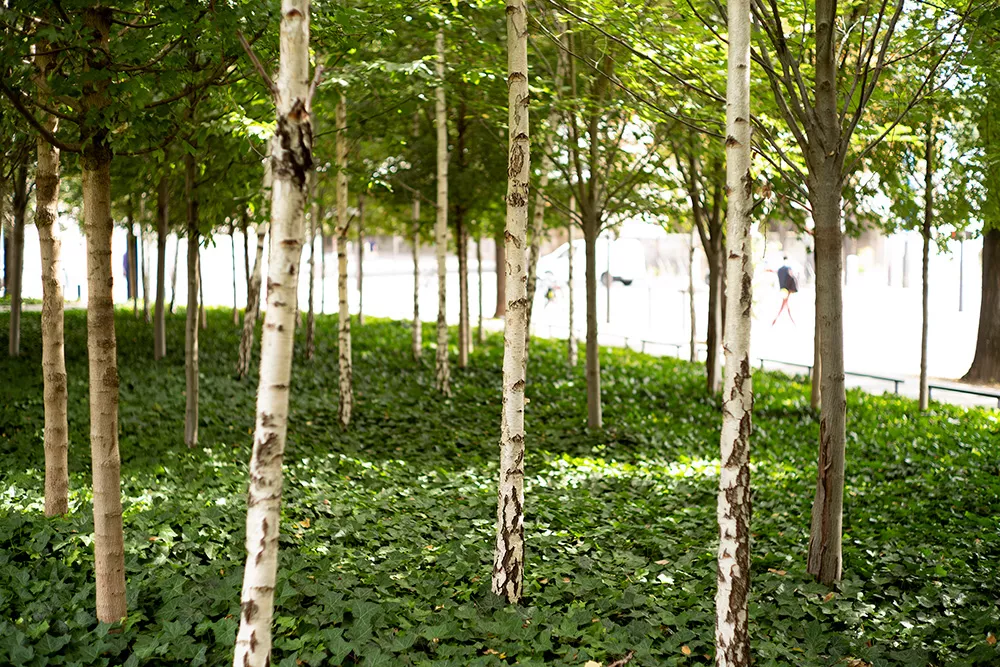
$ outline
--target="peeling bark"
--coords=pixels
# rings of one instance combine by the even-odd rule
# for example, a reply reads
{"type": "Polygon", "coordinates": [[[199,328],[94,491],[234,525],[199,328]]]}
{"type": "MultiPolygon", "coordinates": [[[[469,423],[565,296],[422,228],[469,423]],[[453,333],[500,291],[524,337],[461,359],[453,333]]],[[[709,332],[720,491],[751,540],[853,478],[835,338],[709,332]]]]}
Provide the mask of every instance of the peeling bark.
{"type": "Polygon", "coordinates": [[[270,664],[271,629],[277,573],[283,457],[286,439],[294,338],[294,311],[304,230],[304,215],[310,176],[314,168],[312,156],[312,129],[309,66],[309,0],[282,0],[279,77],[275,89],[277,123],[271,149],[272,185],[271,210],[271,236],[267,304],[263,328],[255,432],[250,469],[246,538],[247,555],[241,599],[241,612],[233,663],[234,667],[264,667],[270,664]]]}
{"type": "Polygon", "coordinates": [[[719,539],[717,569],[716,616],[716,667],[749,667],[751,660],[748,620],[748,601],[750,586],[750,521],[751,515],[750,448],[753,402],[752,377],[750,359],[752,291],[752,259],[750,233],[750,214],[753,209],[751,164],[750,89],[750,0],[728,0],[729,39],[727,89],[726,189],[727,201],[725,262],[727,298],[723,347],[726,357],[720,447],[720,482],[718,500],[719,539]]]}
{"type": "Polygon", "coordinates": [[[437,344],[435,360],[435,385],[438,391],[446,395],[450,395],[450,375],[448,350],[449,342],[449,335],[446,317],[447,296],[446,291],[446,256],[448,240],[447,216],[448,210],[448,147],[446,105],[444,85],[445,71],[445,45],[443,28],[439,28],[436,39],[436,74],[439,82],[436,89],[435,122],[437,137],[437,203],[435,233],[435,240],[437,260],[438,287],[437,344]]]}
{"type": "MultiPolygon", "coordinates": [[[[45,515],[49,517],[67,513],[68,509],[68,452],[67,381],[64,352],[64,302],[61,255],[62,243],[57,219],[60,182],[60,151],[38,136],[36,143],[37,156],[35,224],[38,232],[41,258],[43,294],[42,325],[42,356],[44,411],[45,492],[45,515]]],[[[50,49],[48,41],[42,41],[37,45],[35,85],[40,99],[44,104],[50,95],[48,79],[55,64],[55,58],[47,53],[50,49]]],[[[50,133],[55,134],[59,123],[58,117],[42,112],[41,121],[50,133]]]]}
{"type": "Polygon", "coordinates": [[[348,267],[347,248],[349,228],[348,205],[347,156],[347,140],[344,135],[347,122],[346,117],[346,97],[342,94],[335,114],[338,131],[336,147],[338,172],[336,192],[337,208],[337,244],[338,266],[339,320],[338,347],[339,369],[339,404],[338,411],[341,427],[346,429],[350,422],[353,405],[353,371],[352,366],[351,327],[348,298],[348,267]]]}
{"type": "Polygon", "coordinates": [[[524,564],[524,424],[527,317],[527,271],[525,251],[528,216],[527,208],[530,178],[528,107],[529,101],[527,54],[528,15],[525,0],[506,0],[508,51],[509,150],[508,154],[505,243],[506,266],[505,271],[507,301],[504,334],[503,384],[496,542],[492,578],[492,591],[510,603],[517,603],[522,595],[524,564]]]}

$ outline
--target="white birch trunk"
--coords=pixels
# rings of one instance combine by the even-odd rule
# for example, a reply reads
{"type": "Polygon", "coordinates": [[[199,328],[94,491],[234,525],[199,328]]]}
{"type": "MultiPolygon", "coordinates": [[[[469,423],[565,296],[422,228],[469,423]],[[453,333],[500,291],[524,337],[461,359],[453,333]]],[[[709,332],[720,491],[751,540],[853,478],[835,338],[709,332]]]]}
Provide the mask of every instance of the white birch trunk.
{"type": "Polygon", "coordinates": [[[750,232],[752,200],[750,104],[750,0],[728,0],[729,38],[727,89],[726,187],[728,198],[726,248],[726,314],[723,347],[726,356],[722,414],[720,487],[718,497],[719,537],[716,606],[716,666],[721,667],[749,667],[748,599],[750,582],[750,521],[751,511],[749,455],[753,400],[750,352],[752,293],[752,262],[750,232]]]}
{"type": "Polygon", "coordinates": [[[339,321],[338,346],[339,370],[339,418],[342,428],[346,428],[350,423],[353,406],[353,397],[351,327],[348,298],[348,264],[347,249],[349,226],[348,207],[347,153],[346,122],[346,96],[342,94],[336,110],[336,120],[338,131],[336,143],[337,167],[338,169],[336,187],[339,321]]]}
{"type": "Polygon", "coordinates": [[[446,395],[450,395],[450,375],[448,350],[449,336],[446,318],[447,297],[446,292],[446,256],[448,240],[447,214],[448,204],[448,145],[446,107],[444,84],[445,72],[445,45],[443,28],[439,28],[436,39],[436,72],[439,83],[436,90],[435,121],[437,136],[437,203],[435,233],[438,281],[437,349],[435,360],[435,385],[438,390],[446,395]]]}
{"type": "Polygon", "coordinates": [[[524,562],[524,419],[526,363],[527,285],[525,248],[530,177],[528,109],[529,97],[527,73],[527,7],[524,0],[506,0],[508,55],[509,148],[507,173],[508,181],[505,239],[505,273],[507,304],[505,317],[500,458],[497,518],[497,532],[492,579],[492,591],[510,603],[518,603],[522,594],[524,562]]]}
{"type": "Polygon", "coordinates": [[[485,334],[483,326],[483,278],[481,245],[482,241],[481,231],[477,232],[476,243],[477,276],[478,308],[477,343],[481,346],[485,340],[485,334]]]}
{"type": "MultiPolygon", "coordinates": [[[[64,353],[64,300],[62,278],[61,250],[62,244],[57,220],[60,179],[60,151],[40,136],[37,140],[36,195],[35,222],[39,237],[42,271],[43,305],[41,326],[44,410],[45,494],[45,516],[65,514],[68,510],[68,449],[67,378],[64,353]]],[[[43,41],[37,46],[35,83],[39,98],[45,103],[49,96],[48,76],[55,63],[47,41],[43,41]]],[[[58,117],[42,112],[42,122],[48,131],[54,135],[58,128],[58,117]]]]}
{"type": "Polygon", "coordinates": [[[689,331],[689,362],[694,363],[698,362],[697,347],[697,330],[695,300],[695,288],[696,282],[694,264],[696,241],[696,231],[693,227],[689,239],[688,267],[689,271],[689,288],[688,293],[690,326],[689,331]]]}
{"type": "Polygon", "coordinates": [[[146,324],[151,322],[150,298],[150,283],[148,249],[148,234],[145,227],[146,209],[146,195],[144,194],[140,197],[139,216],[140,267],[143,304],[143,320],[146,324]]]}
{"type": "Polygon", "coordinates": [[[232,318],[234,327],[239,324],[239,308],[238,303],[237,280],[236,248],[235,239],[235,222],[233,222],[230,229],[232,270],[233,304],[232,318]]]}
{"type": "Polygon", "coordinates": [[[177,291],[176,290],[176,283],[177,279],[180,241],[180,237],[179,234],[175,240],[175,251],[173,257],[173,263],[171,275],[171,297],[168,309],[168,313],[172,315],[174,311],[174,308],[177,291]]]}
{"type": "MultiPolygon", "coordinates": [[[[319,214],[319,206],[315,196],[315,184],[313,184],[311,195],[313,200],[311,205],[308,236],[309,254],[308,312],[307,317],[305,355],[307,360],[312,360],[315,353],[315,312],[314,303],[315,281],[315,236],[317,221],[319,214]]],[[[313,180],[315,181],[315,171],[313,180]]]]}
{"type": "Polygon", "coordinates": [[[283,458],[286,436],[294,337],[294,316],[309,178],[313,170],[311,110],[309,70],[309,0],[281,0],[280,72],[275,91],[277,124],[272,143],[272,167],[271,234],[267,303],[262,337],[255,434],[250,469],[246,538],[247,557],[241,600],[241,617],[234,655],[233,667],[264,667],[270,664],[272,615],[277,572],[283,458]]]}

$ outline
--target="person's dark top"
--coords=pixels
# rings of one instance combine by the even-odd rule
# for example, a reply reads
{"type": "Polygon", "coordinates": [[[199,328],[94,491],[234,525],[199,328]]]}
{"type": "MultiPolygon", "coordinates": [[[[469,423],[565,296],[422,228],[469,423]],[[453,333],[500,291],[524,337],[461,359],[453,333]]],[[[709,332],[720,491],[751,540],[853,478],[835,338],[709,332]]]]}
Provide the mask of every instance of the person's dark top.
{"type": "Polygon", "coordinates": [[[792,268],[787,265],[783,265],[777,272],[779,284],[780,288],[786,290],[790,293],[794,293],[797,292],[797,279],[792,268]]]}

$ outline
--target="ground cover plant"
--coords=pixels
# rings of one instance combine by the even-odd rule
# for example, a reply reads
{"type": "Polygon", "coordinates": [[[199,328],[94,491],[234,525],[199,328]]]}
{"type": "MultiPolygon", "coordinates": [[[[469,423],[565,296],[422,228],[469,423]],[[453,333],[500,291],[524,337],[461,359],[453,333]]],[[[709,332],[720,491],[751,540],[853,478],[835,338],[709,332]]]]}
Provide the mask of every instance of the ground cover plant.
{"type": "MultiPolygon", "coordinates": [[[[705,391],[703,367],[621,350],[602,350],[605,430],[587,432],[584,369],[566,367],[564,344],[534,341],[528,374],[525,598],[519,606],[504,606],[489,591],[495,523],[501,340],[497,336],[475,350],[469,369],[453,371],[450,399],[434,392],[433,353],[418,364],[409,358],[410,332],[404,323],[370,320],[354,330],[355,409],[351,431],[338,426],[336,319],[318,318],[315,360],[303,363],[304,336],[298,336],[289,428],[273,665],[604,665],[631,655],[630,665],[710,665],[713,649],[719,402],[705,391]]],[[[28,345],[21,359],[0,359],[0,443],[5,463],[0,474],[0,665],[216,665],[230,663],[239,613],[247,476],[256,384],[234,378],[239,334],[226,312],[211,312],[201,339],[201,447],[184,447],[183,349],[175,343],[164,360],[152,361],[152,330],[122,310],[117,319],[121,383],[121,441],[129,617],[121,628],[98,624],[94,617],[85,328],[85,312],[68,311],[66,334],[71,446],[70,511],[66,517],[43,518],[42,383],[38,344],[28,345]]],[[[814,583],[804,570],[818,428],[805,385],[779,374],[757,373],[753,450],[751,636],[756,665],[1000,665],[997,564],[1000,560],[1000,423],[996,412],[939,405],[919,416],[909,399],[849,392],[844,580],[834,589],[814,583]]],[[[38,314],[24,314],[22,341],[40,341],[38,314]]],[[[169,340],[183,340],[183,314],[168,319],[169,340]]]]}

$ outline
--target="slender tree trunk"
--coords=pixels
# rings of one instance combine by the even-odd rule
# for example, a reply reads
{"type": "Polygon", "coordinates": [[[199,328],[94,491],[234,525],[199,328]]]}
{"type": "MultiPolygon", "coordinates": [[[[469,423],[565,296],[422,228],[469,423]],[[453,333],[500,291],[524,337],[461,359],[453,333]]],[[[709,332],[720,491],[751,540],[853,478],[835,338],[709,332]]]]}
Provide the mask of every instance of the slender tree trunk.
{"type": "Polygon", "coordinates": [[[6,211],[6,181],[0,178],[0,237],[2,237],[3,267],[3,288],[5,296],[10,296],[10,288],[12,264],[11,231],[6,211]]]}
{"type": "Polygon", "coordinates": [[[347,248],[349,228],[348,205],[347,156],[347,140],[343,132],[347,125],[346,112],[346,97],[342,94],[336,111],[338,132],[336,145],[338,170],[336,191],[337,205],[338,290],[339,294],[339,337],[338,341],[339,363],[339,418],[342,428],[346,429],[350,422],[353,405],[353,379],[350,319],[348,297],[348,267],[347,248]]]}
{"type": "Polygon", "coordinates": [[[506,294],[505,296],[506,283],[502,271],[506,265],[505,252],[505,240],[503,235],[500,235],[495,238],[495,258],[496,290],[496,306],[493,318],[499,318],[504,317],[506,310],[506,294]]]}
{"type": "Polygon", "coordinates": [[[569,213],[567,227],[568,251],[568,279],[567,283],[568,305],[568,323],[567,360],[570,367],[575,367],[577,363],[578,351],[578,343],[576,338],[574,316],[574,231],[576,207],[576,198],[571,194],[569,201],[569,213]]]}
{"type": "Polygon", "coordinates": [[[262,280],[262,264],[264,243],[266,231],[259,226],[256,230],[256,250],[254,266],[248,289],[247,307],[245,311],[241,336],[237,369],[237,376],[242,379],[249,373],[256,323],[260,308],[260,292],[262,280]]]}
{"type": "Polygon", "coordinates": [[[469,325],[468,262],[466,236],[466,230],[462,217],[464,213],[456,206],[455,218],[456,234],[456,247],[459,265],[459,295],[460,305],[458,338],[459,345],[458,368],[467,368],[470,353],[469,346],[471,339],[469,335],[469,325]]]}
{"type": "Polygon", "coordinates": [[[173,265],[171,275],[171,298],[169,304],[168,313],[172,315],[174,311],[175,300],[177,292],[176,287],[177,283],[178,267],[180,244],[180,235],[178,234],[175,240],[175,252],[173,256],[173,265]]]}
{"type": "Polygon", "coordinates": [[[309,261],[308,307],[305,356],[307,360],[312,360],[315,353],[315,312],[314,303],[315,281],[315,233],[317,221],[319,214],[319,206],[315,196],[315,187],[313,187],[311,208],[308,228],[309,261]]]}
{"type": "Polygon", "coordinates": [[[927,410],[929,406],[928,366],[929,293],[929,256],[933,215],[933,186],[934,134],[933,119],[927,122],[925,153],[925,162],[924,217],[922,227],[923,246],[922,251],[922,312],[921,345],[919,407],[921,411],[927,410]]]}
{"type": "Polygon", "coordinates": [[[448,147],[446,105],[444,84],[445,72],[445,45],[443,28],[439,28],[436,39],[436,72],[439,83],[436,89],[435,122],[437,137],[437,201],[435,235],[438,277],[437,345],[435,363],[435,387],[444,394],[450,395],[450,377],[448,347],[450,343],[446,315],[447,298],[446,291],[446,256],[448,240],[447,216],[448,210],[448,147]]]}
{"type": "Polygon", "coordinates": [[[364,324],[363,297],[363,278],[364,238],[365,193],[359,193],[358,198],[358,256],[357,279],[357,287],[359,295],[359,313],[358,322],[359,326],[364,324]]]}
{"type": "Polygon", "coordinates": [[[156,295],[154,311],[154,359],[160,359],[166,356],[165,305],[165,276],[166,249],[169,215],[169,182],[165,174],[160,177],[158,187],[157,210],[157,262],[156,295]]]}
{"type": "Polygon", "coordinates": [[[807,570],[823,583],[829,585],[840,579],[842,564],[842,516],[845,468],[846,420],[846,398],[844,381],[842,303],[842,234],[840,225],[841,187],[839,172],[828,168],[827,173],[818,174],[809,187],[816,228],[817,286],[817,305],[819,312],[822,367],[819,459],[816,492],[813,505],[807,570]]]}
{"type": "Polygon", "coordinates": [[[707,348],[706,369],[707,373],[706,380],[708,391],[713,395],[718,393],[721,389],[721,337],[723,330],[723,306],[722,302],[723,282],[723,252],[721,235],[713,235],[710,240],[712,248],[706,254],[709,264],[709,305],[707,335],[706,340],[707,348]]]}
{"type": "Polygon", "coordinates": [[[148,250],[147,246],[148,236],[145,224],[146,216],[146,195],[144,194],[140,197],[139,208],[139,219],[140,267],[143,304],[143,321],[147,324],[151,322],[150,299],[150,284],[148,250]]]}
{"type": "Polygon", "coordinates": [[[236,326],[239,324],[239,309],[238,304],[237,281],[236,247],[235,240],[235,223],[233,223],[230,230],[231,246],[232,271],[233,295],[233,308],[232,313],[233,325],[236,326]]]}
{"type": "MultiPolygon", "coordinates": [[[[983,233],[982,275],[982,290],[977,342],[973,363],[963,378],[966,382],[995,384],[1000,383],[1000,228],[995,228],[983,233]]],[[[990,190],[994,187],[991,183],[990,190]]],[[[994,196],[991,192],[988,196],[994,196]]]]}
{"type": "Polygon", "coordinates": [[[600,367],[598,339],[597,289],[596,245],[599,229],[599,224],[595,212],[588,207],[584,212],[584,226],[586,271],[585,272],[587,307],[586,320],[586,363],[588,427],[592,429],[601,429],[603,424],[602,415],[600,367]]]}
{"type": "Polygon", "coordinates": [[[320,286],[320,314],[325,315],[326,291],[326,279],[327,275],[326,264],[326,239],[324,223],[322,219],[317,222],[318,225],[320,238],[320,271],[321,275],[320,286]]]}
{"type": "Polygon", "coordinates": [[[476,242],[477,282],[478,313],[477,336],[476,335],[477,344],[482,345],[485,341],[485,334],[483,326],[483,282],[482,259],[482,251],[481,246],[482,240],[481,231],[477,231],[476,242]]]}
{"type": "Polygon", "coordinates": [[[688,264],[689,274],[689,288],[688,292],[690,328],[689,353],[689,362],[694,363],[698,362],[697,345],[697,331],[696,318],[695,295],[696,280],[694,267],[695,247],[695,238],[696,232],[693,228],[689,240],[688,264]]]}
{"type": "MultiPolygon", "coordinates": [[[[45,491],[45,516],[64,515],[68,510],[68,449],[67,378],[64,354],[64,304],[61,255],[62,240],[57,222],[60,179],[60,151],[39,136],[36,143],[37,157],[35,222],[39,237],[42,271],[43,305],[41,326],[44,411],[45,491]]],[[[48,77],[55,64],[55,57],[46,53],[50,50],[48,42],[42,41],[37,47],[35,83],[40,100],[45,104],[49,97],[48,77]]],[[[43,112],[41,120],[48,131],[54,134],[58,128],[58,117],[43,112]]]]}
{"type": "Polygon", "coordinates": [[[194,156],[189,153],[185,155],[185,188],[187,203],[187,279],[188,277],[185,341],[186,408],[185,413],[185,443],[189,447],[195,447],[198,442],[199,398],[199,323],[200,316],[199,301],[200,280],[199,249],[198,202],[195,183],[196,171],[194,156]]]}
{"type": "Polygon", "coordinates": [[[525,248],[528,217],[527,209],[530,177],[528,109],[529,100],[527,58],[528,15],[525,0],[506,0],[508,46],[509,136],[507,208],[505,233],[507,265],[505,269],[506,291],[508,297],[504,334],[503,385],[496,543],[492,579],[492,592],[513,604],[521,599],[524,570],[524,480],[525,429],[524,422],[526,365],[527,285],[525,248]]]}
{"type": "Polygon", "coordinates": [[[726,357],[722,415],[720,484],[718,498],[719,535],[716,606],[716,667],[749,667],[751,660],[748,624],[748,601],[750,585],[750,520],[751,516],[750,447],[753,402],[752,377],[750,359],[752,291],[752,264],[750,231],[752,200],[750,105],[750,0],[728,0],[728,39],[726,178],[728,200],[725,264],[727,273],[726,326],[723,345],[726,357]]]}
{"type": "Polygon", "coordinates": [[[138,320],[138,309],[137,252],[137,241],[134,229],[135,225],[134,218],[134,205],[132,196],[129,194],[127,204],[127,247],[126,249],[128,298],[132,301],[133,307],[133,316],[138,320]]]}
{"type": "Polygon", "coordinates": [[[248,296],[251,279],[251,274],[252,268],[250,262],[249,246],[248,227],[248,213],[244,207],[241,214],[241,230],[244,242],[243,249],[245,284],[248,296]]]}
{"type": "Polygon", "coordinates": [[[10,283],[9,354],[12,358],[20,355],[20,345],[23,279],[24,234],[26,211],[28,201],[27,178],[27,165],[23,163],[16,168],[14,178],[13,209],[13,227],[11,249],[12,270],[10,283]]]}
{"type": "Polygon", "coordinates": [[[286,437],[294,338],[294,306],[304,232],[304,213],[313,164],[309,61],[309,0],[282,0],[279,76],[276,85],[277,125],[272,143],[271,256],[269,263],[267,306],[263,328],[254,443],[250,467],[246,538],[247,556],[242,590],[240,623],[233,660],[234,667],[263,667],[270,664],[272,618],[277,577],[279,531],[281,516],[282,466],[286,437]]]}
{"type": "Polygon", "coordinates": [[[420,244],[419,233],[420,201],[416,196],[413,201],[413,229],[411,245],[412,249],[413,271],[414,286],[413,293],[412,349],[412,353],[415,360],[420,359],[422,355],[422,325],[419,313],[419,248],[420,244]]]}
{"type": "MultiPolygon", "coordinates": [[[[89,138],[81,157],[82,187],[87,248],[88,292],[87,320],[90,409],[90,431],[93,484],[94,546],[96,579],[96,616],[100,622],[113,623],[124,619],[127,613],[118,434],[119,381],[113,295],[111,185],[110,170],[113,155],[108,145],[109,130],[92,121],[103,117],[111,101],[107,93],[108,79],[98,77],[84,84],[81,135],[89,138]]],[[[112,15],[110,8],[95,7],[84,10],[83,25],[90,34],[90,50],[87,56],[87,69],[100,67],[107,62],[112,15]]]]}

